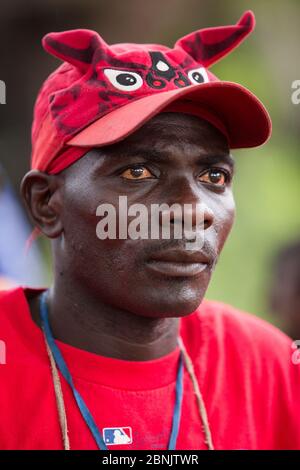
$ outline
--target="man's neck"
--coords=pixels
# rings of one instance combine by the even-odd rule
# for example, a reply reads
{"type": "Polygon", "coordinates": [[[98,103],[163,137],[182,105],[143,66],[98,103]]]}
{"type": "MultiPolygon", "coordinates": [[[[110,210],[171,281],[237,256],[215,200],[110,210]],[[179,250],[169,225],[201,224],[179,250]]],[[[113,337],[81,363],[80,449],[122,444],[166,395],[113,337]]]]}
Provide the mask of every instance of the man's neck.
{"type": "MultiPolygon", "coordinates": [[[[47,300],[50,324],[54,338],[78,348],[103,356],[132,361],[145,361],[159,358],[173,351],[177,345],[179,318],[151,318],[138,315],[103,304],[97,299],[85,294],[78,289],[65,289],[63,284],[60,288],[54,285],[49,291],[48,300],[47,300]]],[[[32,315],[35,322],[40,325],[38,297],[29,301],[32,315]]]]}

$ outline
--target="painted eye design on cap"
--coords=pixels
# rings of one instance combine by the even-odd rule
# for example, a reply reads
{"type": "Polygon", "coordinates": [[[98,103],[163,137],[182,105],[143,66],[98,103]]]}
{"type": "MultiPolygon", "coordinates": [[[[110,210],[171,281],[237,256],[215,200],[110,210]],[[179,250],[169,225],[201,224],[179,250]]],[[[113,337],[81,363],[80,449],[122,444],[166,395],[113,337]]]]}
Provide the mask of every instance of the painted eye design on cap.
{"type": "Polygon", "coordinates": [[[133,91],[139,89],[143,84],[142,77],[138,73],[126,71],[122,71],[113,69],[104,69],[104,73],[114,87],[120,90],[125,91],[133,91]]]}
{"type": "Polygon", "coordinates": [[[199,84],[207,82],[209,82],[209,79],[206,71],[204,67],[199,67],[201,68],[194,69],[189,71],[188,73],[188,77],[193,84],[199,84]]]}

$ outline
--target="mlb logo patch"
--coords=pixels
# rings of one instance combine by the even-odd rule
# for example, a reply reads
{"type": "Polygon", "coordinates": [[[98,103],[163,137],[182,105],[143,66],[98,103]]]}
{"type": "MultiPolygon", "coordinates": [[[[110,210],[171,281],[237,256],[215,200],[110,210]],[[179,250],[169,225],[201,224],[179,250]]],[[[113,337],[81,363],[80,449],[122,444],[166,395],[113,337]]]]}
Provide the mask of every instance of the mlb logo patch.
{"type": "Polygon", "coordinates": [[[132,428],[130,427],[116,427],[112,428],[103,428],[103,439],[105,443],[106,444],[110,445],[131,444],[132,442],[132,428]]]}

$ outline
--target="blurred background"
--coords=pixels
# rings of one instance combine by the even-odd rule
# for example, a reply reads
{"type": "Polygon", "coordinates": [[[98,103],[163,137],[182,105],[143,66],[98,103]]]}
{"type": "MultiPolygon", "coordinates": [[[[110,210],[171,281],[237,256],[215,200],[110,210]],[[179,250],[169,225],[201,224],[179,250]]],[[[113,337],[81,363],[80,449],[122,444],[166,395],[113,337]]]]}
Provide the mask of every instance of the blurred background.
{"type": "MultiPolygon", "coordinates": [[[[199,28],[236,23],[244,10],[252,9],[256,16],[256,31],[237,50],[211,69],[222,79],[240,82],[257,94],[269,110],[273,120],[273,136],[266,146],[258,149],[235,151],[237,166],[234,188],[237,206],[237,216],[235,226],[225,247],[206,297],[223,301],[256,314],[284,327],[282,308],[274,299],[274,291],[279,292],[284,289],[285,274],[278,275],[283,252],[290,244],[297,245],[300,232],[299,206],[300,202],[300,105],[294,105],[291,100],[293,80],[300,80],[299,54],[300,50],[300,0],[256,0],[252,1],[240,0],[154,0],[150,2],[133,0],[1,0],[0,31],[0,79],[6,83],[6,105],[0,105],[0,245],[0,286],[4,279],[34,285],[44,285],[51,282],[50,252],[46,239],[35,242],[27,257],[23,256],[23,247],[31,229],[19,201],[19,186],[21,178],[29,168],[30,146],[30,132],[34,100],[43,81],[60,62],[45,53],[41,46],[41,37],[48,32],[77,28],[96,29],[108,43],[123,42],[156,42],[171,46],[181,36],[199,28]],[[13,206],[14,210],[7,211],[9,203],[13,206]]],[[[294,272],[296,300],[295,308],[299,310],[299,255],[294,272]]]]}

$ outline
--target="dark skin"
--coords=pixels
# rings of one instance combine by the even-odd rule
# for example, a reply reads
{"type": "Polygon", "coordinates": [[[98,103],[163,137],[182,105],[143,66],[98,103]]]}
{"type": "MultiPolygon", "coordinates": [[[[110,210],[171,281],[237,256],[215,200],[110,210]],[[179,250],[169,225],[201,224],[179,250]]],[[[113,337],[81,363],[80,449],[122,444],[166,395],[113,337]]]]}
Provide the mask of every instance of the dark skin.
{"type": "MultiPolygon", "coordinates": [[[[179,319],[193,312],[200,304],[205,294],[215,265],[234,221],[235,208],[232,190],[233,162],[226,139],[215,127],[198,117],[181,113],[160,113],[141,128],[121,142],[101,149],[95,149],[58,175],[49,175],[33,170],[25,176],[22,183],[22,194],[33,221],[52,242],[54,266],[54,281],[49,293],[48,303],[50,323],[55,338],[71,345],[100,355],[127,360],[145,361],[158,358],[172,352],[177,346],[179,319]],[[206,261],[205,269],[196,275],[169,275],[153,268],[155,262],[152,258],[173,248],[185,253],[184,240],[133,240],[129,239],[99,240],[96,235],[96,228],[99,218],[96,214],[97,205],[109,202],[118,208],[118,195],[128,196],[128,205],[142,203],[149,207],[152,203],[187,204],[205,203],[208,209],[204,214],[205,243],[201,251],[206,261]]],[[[28,298],[33,321],[39,326],[39,295],[28,298]]]]}

